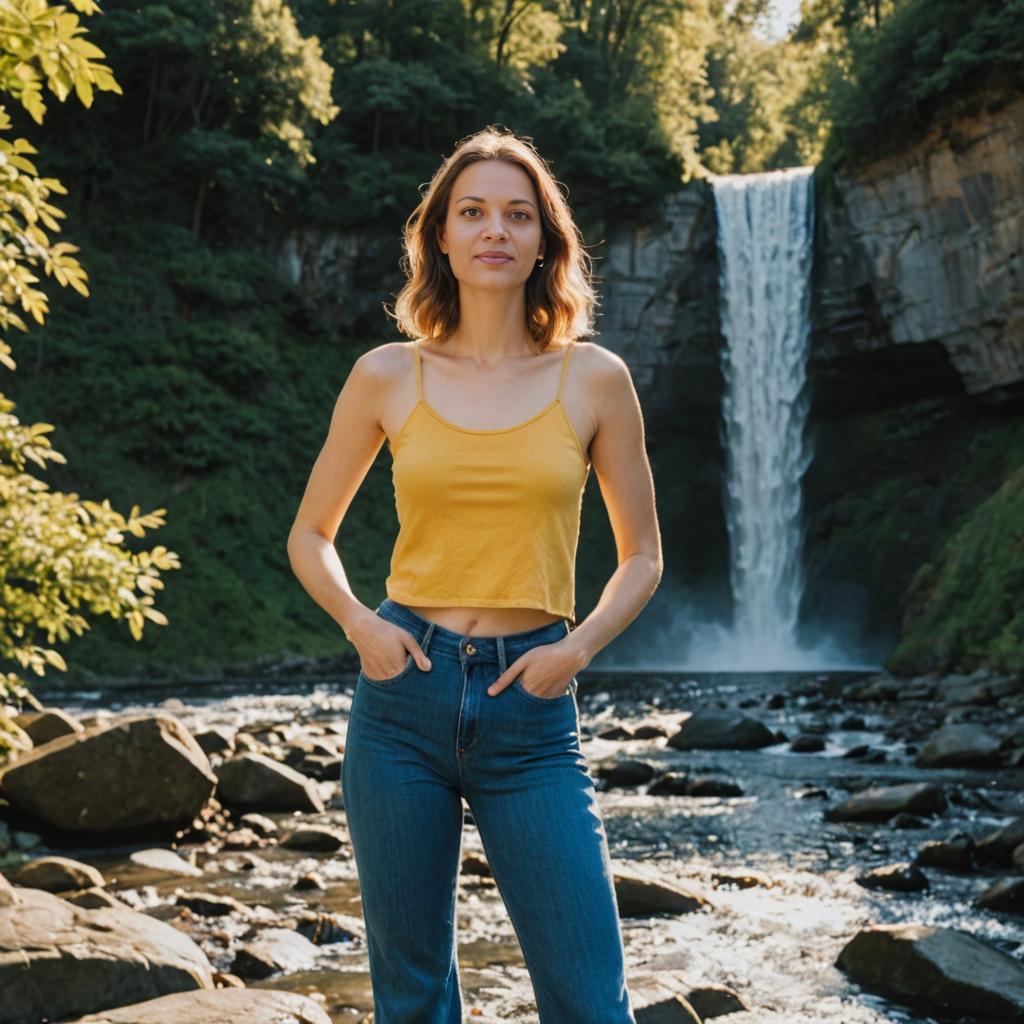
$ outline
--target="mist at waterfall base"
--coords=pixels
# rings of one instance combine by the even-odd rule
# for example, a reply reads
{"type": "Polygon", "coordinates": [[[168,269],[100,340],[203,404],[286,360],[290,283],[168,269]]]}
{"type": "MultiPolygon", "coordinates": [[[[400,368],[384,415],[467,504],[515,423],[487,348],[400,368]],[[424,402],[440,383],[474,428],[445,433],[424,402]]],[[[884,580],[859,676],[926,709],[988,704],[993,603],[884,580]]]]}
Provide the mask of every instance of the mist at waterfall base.
{"type": "Polygon", "coordinates": [[[763,672],[877,670],[890,638],[868,638],[861,632],[855,588],[844,601],[841,580],[823,618],[819,609],[812,623],[799,621],[806,582],[802,562],[803,542],[802,479],[814,455],[805,428],[810,405],[806,369],[811,328],[810,306],[814,221],[813,167],[807,166],[756,174],[714,176],[711,180],[716,208],[723,391],[719,430],[725,460],[722,501],[729,540],[729,614],[721,615],[721,601],[672,584],[670,564],[660,587],[641,619],[615,643],[614,664],[596,658],[594,667],[611,670],[763,672]]]}

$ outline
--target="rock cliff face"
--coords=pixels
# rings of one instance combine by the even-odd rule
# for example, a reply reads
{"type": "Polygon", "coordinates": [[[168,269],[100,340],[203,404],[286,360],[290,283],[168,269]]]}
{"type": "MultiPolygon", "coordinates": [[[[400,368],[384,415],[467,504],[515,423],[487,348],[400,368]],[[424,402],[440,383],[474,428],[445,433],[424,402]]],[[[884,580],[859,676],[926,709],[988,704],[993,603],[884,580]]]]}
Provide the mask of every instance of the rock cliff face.
{"type": "Polygon", "coordinates": [[[899,154],[836,176],[837,202],[820,204],[814,320],[814,357],[823,360],[876,352],[895,345],[938,345],[968,394],[999,398],[1001,389],[1018,389],[1024,375],[1024,96],[978,99],[976,112],[935,126],[923,140],[899,154]]]}

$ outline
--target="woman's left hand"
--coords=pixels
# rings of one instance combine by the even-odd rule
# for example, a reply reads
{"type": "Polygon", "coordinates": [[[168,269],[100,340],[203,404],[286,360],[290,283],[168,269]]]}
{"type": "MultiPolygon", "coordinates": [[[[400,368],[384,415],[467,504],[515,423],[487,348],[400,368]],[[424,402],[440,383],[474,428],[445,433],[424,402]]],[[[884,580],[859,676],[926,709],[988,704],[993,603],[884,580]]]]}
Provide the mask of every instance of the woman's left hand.
{"type": "Polygon", "coordinates": [[[567,638],[552,643],[533,647],[512,663],[487,689],[488,696],[495,696],[519,677],[523,686],[530,694],[544,698],[555,698],[564,693],[572,679],[586,664],[577,646],[567,638]]]}

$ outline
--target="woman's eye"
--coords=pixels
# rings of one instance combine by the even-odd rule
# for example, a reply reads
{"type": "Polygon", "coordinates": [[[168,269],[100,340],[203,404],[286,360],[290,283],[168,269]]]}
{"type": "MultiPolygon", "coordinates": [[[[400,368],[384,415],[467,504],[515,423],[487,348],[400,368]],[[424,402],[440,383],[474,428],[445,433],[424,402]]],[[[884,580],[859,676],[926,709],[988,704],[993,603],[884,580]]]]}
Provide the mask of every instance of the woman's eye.
{"type": "MultiPolygon", "coordinates": [[[[524,220],[530,220],[529,214],[524,211],[520,210],[516,210],[511,212],[514,214],[521,214],[524,220]]],[[[475,207],[468,207],[470,208],[465,208],[460,212],[463,214],[475,210],[479,212],[479,208],[475,207]]],[[[475,217],[470,219],[476,219],[475,217]]]]}

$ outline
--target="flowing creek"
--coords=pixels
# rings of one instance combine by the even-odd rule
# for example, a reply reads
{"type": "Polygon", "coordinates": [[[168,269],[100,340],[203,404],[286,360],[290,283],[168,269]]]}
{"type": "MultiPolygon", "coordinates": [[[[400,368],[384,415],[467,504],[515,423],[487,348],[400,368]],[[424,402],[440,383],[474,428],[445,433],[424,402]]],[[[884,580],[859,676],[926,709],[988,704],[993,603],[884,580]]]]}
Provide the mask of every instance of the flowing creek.
{"type": "MultiPolygon", "coordinates": [[[[733,782],[741,796],[650,795],[647,784],[598,787],[613,863],[701,893],[708,902],[698,911],[622,918],[633,1005],[706,985],[732,988],[748,1009],[728,1016],[729,1024],[868,1024],[951,1020],[980,1024],[969,1017],[934,1018],[861,990],[833,964],[842,946],[867,924],[915,921],[962,929],[1017,956],[1024,948],[1024,919],[974,908],[971,901],[999,874],[981,869],[960,874],[927,867],[930,888],[918,893],[865,889],[854,880],[866,869],[913,859],[919,845],[963,827],[976,839],[1024,813],[1024,772],[1010,768],[971,770],[917,768],[913,763],[913,741],[939,725],[945,709],[925,701],[852,702],[837,696],[843,685],[865,679],[865,673],[646,673],[614,674],[588,670],[580,675],[581,744],[596,779],[602,765],[627,758],[646,762],[659,777],[667,769],[733,782]],[[826,821],[822,810],[867,781],[878,784],[940,782],[949,800],[944,814],[920,818],[913,827],[826,821]],[[788,739],[757,750],[675,750],[665,744],[690,710],[739,708],[788,739]],[[826,743],[821,751],[796,754],[787,745],[796,733],[818,730],[826,743]],[[630,731],[643,723],[665,732],[647,739],[598,738],[617,725],[630,731]],[[873,756],[853,759],[843,753],[863,743],[873,756]]],[[[267,845],[233,850],[210,838],[198,845],[185,834],[178,851],[204,868],[202,877],[141,877],[130,850],[170,844],[152,840],[134,846],[51,848],[99,868],[122,901],[180,927],[198,941],[217,970],[230,971],[239,940],[252,924],[294,925],[296,917],[335,914],[361,920],[354,863],[347,844],[328,854],[267,845]],[[174,903],[179,890],[231,895],[250,908],[251,918],[198,916],[174,903]],[[320,881],[314,888],[295,888],[296,879],[313,872],[320,881]]],[[[283,757],[292,738],[322,738],[341,750],[353,682],[274,681],[159,690],[38,695],[88,722],[93,715],[166,711],[197,733],[214,725],[263,737],[270,756],[283,757]]],[[[536,1022],[530,983],[510,921],[491,878],[466,870],[467,858],[484,855],[470,818],[464,828],[458,911],[459,962],[466,1020],[536,1022]]],[[[246,984],[315,994],[334,1021],[372,1021],[372,1002],[364,944],[344,929],[322,935],[315,969],[281,973],[246,984]]],[[[316,822],[345,829],[337,769],[318,783],[326,813],[263,812],[283,829],[316,822]]]]}

